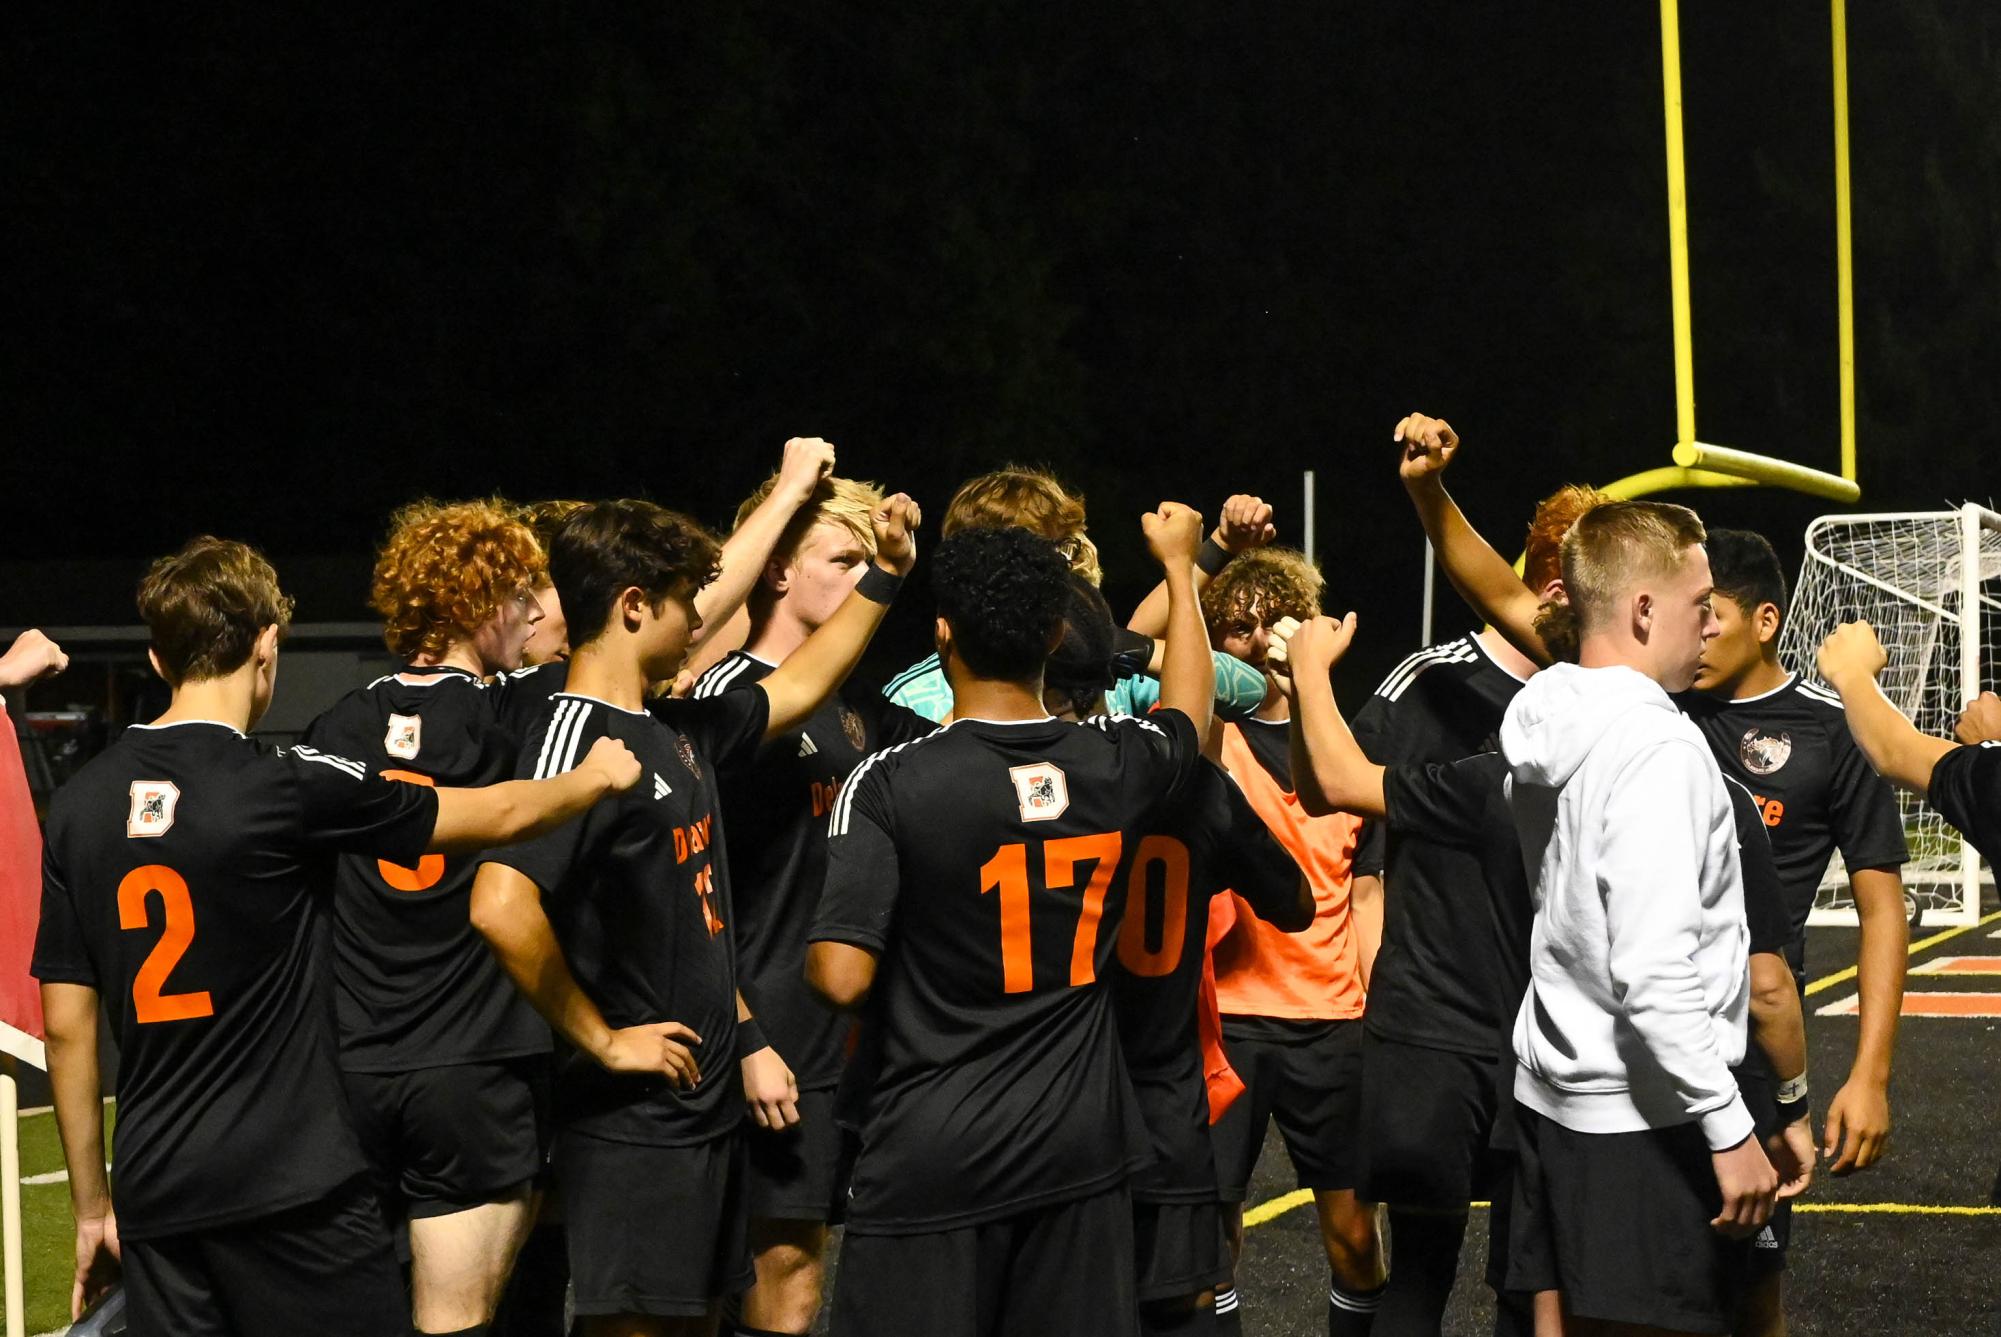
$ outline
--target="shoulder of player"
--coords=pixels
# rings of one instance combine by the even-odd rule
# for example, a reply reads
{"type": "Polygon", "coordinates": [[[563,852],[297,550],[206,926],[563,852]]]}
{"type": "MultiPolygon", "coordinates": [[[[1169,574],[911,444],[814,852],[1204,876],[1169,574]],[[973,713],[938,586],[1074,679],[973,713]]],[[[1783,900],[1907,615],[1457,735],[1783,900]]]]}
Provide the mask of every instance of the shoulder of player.
{"type": "Polygon", "coordinates": [[[572,769],[596,738],[615,732],[619,719],[630,719],[635,725],[651,721],[645,713],[625,711],[592,698],[560,692],[551,695],[532,716],[522,735],[521,757],[524,768],[532,757],[533,769],[528,778],[546,778],[572,769]]]}
{"type": "Polygon", "coordinates": [[[896,776],[920,752],[941,739],[954,736],[970,736],[948,724],[940,727],[934,733],[887,747],[870,754],[857,764],[841,786],[829,819],[828,835],[844,835],[856,796],[865,791],[879,791],[891,784],[896,776]]]}
{"type": "Polygon", "coordinates": [[[1463,635],[1452,640],[1419,649],[1406,657],[1384,679],[1373,696],[1392,703],[1397,701],[1430,670],[1448,665],[1467,666],[1487,663],[1486,657],[1475,644],[1471,635],[1463,635]]]}
{"type": "Polygon", "coordinates": [[[1784,698],[1796,708],[1804,710],[1808,715],[1825,726],[1838,726],[1839,732],[1845,736],[1847,729],[1845,709],[1838,694],[1829,688],[1799,676],[1785,689],[1784,698]]]}
{"type": "Polygon", "coordinates": [[[711,666],[697,679],[688,699],[708,699],[732,690],[747,688],[770,674],[776,667],[740,649],[731,652],[711,666]]]}
{"type": "Polygon", "coordinates": [[[914,663],[890,679],[883,689],[883,695],[893,698],[898,692],[924,679],[940,673],[942,669],[938,656],[934,653],[914,663]]]}

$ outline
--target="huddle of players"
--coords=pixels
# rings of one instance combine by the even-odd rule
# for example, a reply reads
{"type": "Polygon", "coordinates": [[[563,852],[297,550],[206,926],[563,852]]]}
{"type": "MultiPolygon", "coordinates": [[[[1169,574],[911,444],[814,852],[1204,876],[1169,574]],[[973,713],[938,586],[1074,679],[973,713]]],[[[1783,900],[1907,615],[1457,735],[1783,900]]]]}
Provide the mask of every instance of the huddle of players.
{"type": "MultiPolygon", "coordinates": [[[[832,475],[831,447],[797,441],[720,550],[695,524],[645,503],[552,504],[527,518],[480,503],[404,511],[378,564],[375,599],[406,667],[337,703],[295,749],[267,750],[241,736],[266,705],[288,607],[267,564],[240,545],[201,539],[150,571],[140,601],[175,702],[67,786],[51,817],[40,974],[79,1229],[78,1304],[123,1263],[136,1331],[487,1331],[537,1211],[539,1169],[551,1161],[578,1312],[590,1332],[706,1331],[731,1294],[738,1333],[804,1332],[818,1308],[827,1219],[848,1185],[836,1331],[1187,1331],[1237,1324],[1224,1239],[1271,1118],[1317,1202],[1332,1274],[1329,1331],[1437,1331],[1473,1190],[1503,1151],[1548,1174],[1586,1162],[1543,1105],[1511,1136],[1503,1034],[1531,976],[1530,896],[1491,738],[1532,664],[1487,633],[1420,652],[1389,678],[1357,722],[1377,780],[1343,786],[1344,736],[1323,672],[1344,642],[1317,614],[1319,574],[1269,540],[1269,508],[1235,497],[1206,546],[1192,511],[1166,504],[1145,525],[1166,579],[1133,620],[1165,641],[1113,634],[1078,504],[1045,476],[1006,470],[960,489],[934,567],[939,654],[892,685],[952,725],[843,685],[914,555],[915,506],[832,475]],[[94,1037],[100,990],[118,1021],[123,1063],[118,1212],[104,1185],[94,1037]],[[1386,897],[1348,882],[1364,815],[1389,832],[1355,866],[1386,874],[1386,897]],[[408,1221],[412,1311],[405,1312],[384,1221],[408,1221]],[[686,697],[654,697],[693,651],[711,665],[686,697]],[[1197,1039],[1209,944],[1221,1033],[1197,1039]],[[1375,1202],[1389,1202],[1398,1263],[1385,1286],[1375,1202]],[[1215,703],[1235,713],[1216,733],[1225,772],[1200,760],[1215,703]],[[843,1062],[847,1026],[825,1003],[861,1008],[860,1047],[843,1062]],[[322,1034],[328,936],[339,1039],[322,1034]],[[1295,670],[1264,663],[1277,628],[1295,670]],[[551,1083],[551,1027],[568,1046],[551,1083]],[[331,869],[331,915],[312,888],[331,869]]],[[[1796,682],[1763,694],[1711,672],[1724,704],[1698,717],[1764,792],[1725,798],[1740,923],[1749,914],[1753,1026],[1770,1060],[1740,1077],[1794,1189],[1805,1185],[1804,1048],[1794,983],[1806,898],[1838,839],[1864,905],[1863,1046],[1828,1133],[1852,1166],[1879,1155],[1900,975],[1867,874],[1902,862],[1901,830],[1828,701],[1796,682]],[[1779,860],[1757,877],[1766,826],[1779,860]]],[[[1599,499],[1568,489],[1537,519],[1526,586],[1466,526],[1436,480],[1458,444],[1444,424],[1410,419],[1404,478],[1456,582],[1534,660],[1564,649],[1546,609],[1564,529],[1599,499]]],[[[1654,1267],[1699,1266],[1716,1251],[1635,1250],[1610,1279],[1575,1272],[1576,1183],[1523,1195],[1489,1275],[1505,1293],[1562,1292],[1569,1314],[1716,1331],[1720,1315],[1648,1308],[1654,1267]]],[[[1977,750],[1940,778],[1908,769],[1925,749],[1882,718],[1868,758],[1960,816],[1996,795],[1977,750]]],[[[1716,579],[1766,665],[1782,612],[1752,550],[1745,580],[1716,579]]],[[[1714,1198],[1683,1148],[1611,1163],[1714,1198]]],[[[530,1250],[502,1326],[555,1322],[533,1288],[530,1250]]],[[[1718,1053],[1743,1057],[1743,986],[1721,1001],[1718,1053]]],[[[1869,705],[1852,640],[1823,673],[1869,705]]],[[[1740,1203],[1732,1232],[1767,1221],[1740,1203]]]]}

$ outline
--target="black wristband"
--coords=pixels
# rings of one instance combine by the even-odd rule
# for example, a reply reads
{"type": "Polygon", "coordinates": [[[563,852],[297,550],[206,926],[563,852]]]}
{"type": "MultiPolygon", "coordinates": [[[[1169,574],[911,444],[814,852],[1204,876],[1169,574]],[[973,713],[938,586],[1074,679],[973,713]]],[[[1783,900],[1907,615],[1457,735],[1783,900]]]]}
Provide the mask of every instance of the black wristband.
{"type": "Polygon", "coordinates": [[[872,563],[856,588],[856,592],[866,599],[887,606],[892,603],[903,582],[903,577],[892,573],[872,563]]]}
{"type": "Polygon", "coordinates": [[[756,1017],[752,1016],[738,1021],[737,1026],[737,1037],[739,1057],[747,1057],[770,1046],[756,1017]]]}
{"type": "Polygon", "coordinates": [[[1232,559],[1232,555],[1227,551],[1212,536],[1206,538],[1196,557],[1196,567],[1212,578],[1220,572],[1232,559]]]}

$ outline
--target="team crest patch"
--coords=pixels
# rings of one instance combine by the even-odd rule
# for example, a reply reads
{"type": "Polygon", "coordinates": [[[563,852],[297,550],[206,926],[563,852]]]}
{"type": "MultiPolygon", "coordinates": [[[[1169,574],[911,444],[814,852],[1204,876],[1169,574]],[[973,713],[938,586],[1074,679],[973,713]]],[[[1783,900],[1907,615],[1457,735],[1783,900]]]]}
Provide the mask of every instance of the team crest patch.
{"type": "Polygon", "coordinates": [[[1063,772],[1053,764],[1039,763],[1034,765],[1011,767],[1009,773],[1017,794],[1020,816],[1023,821],[1049,820],[1060,816],[1068,807],[1067,781],[1063,772]]]}
{"type": "Polygon", "coordinates": [[[858,713],[849,707],[841,705],[838,712],[844,733],[851,746],[857,751],[867,752],[865,722],[858,713]]]}
{"type": "Polygon", "coordinates": [[[130,787],[130,806],[127,823],[127,837],[156,837],[164,834],[173,826],[179,795],[177,785],[167,781],[134,781],[130,787]]]}
{"type": "Polygon", "coordinates": [[[1755,727],[1746,731],[1740,742],[1739,753],[1743,765],[1755,775],[1764,776],[1772,774],[1783,768],[1789,760],[1792,752],[1792,742],[1789,734],[1783,731],[1768,731],[1755,727]]]}
{"type": "Polygon", "coordinates": [[[391,757],[404,760],[416,759],[421,746],[421,717],[392,713],[388,718],[388,725],[384,742],[385,751],[391,757]]]}
{"type": "Polygon", "coordinates": [[[684,735],[677,735],[676,747],[679,758],[692,775],[699,781],[703,778],[701,769],[696,757],[692,742],[684,735]]]}

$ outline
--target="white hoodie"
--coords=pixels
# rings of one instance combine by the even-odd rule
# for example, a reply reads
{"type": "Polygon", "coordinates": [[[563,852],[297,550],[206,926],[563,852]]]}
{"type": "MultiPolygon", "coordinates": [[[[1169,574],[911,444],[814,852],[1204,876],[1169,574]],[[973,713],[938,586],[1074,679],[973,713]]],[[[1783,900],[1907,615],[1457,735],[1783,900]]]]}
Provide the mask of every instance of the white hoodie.
{"type": "Polygon", "coordinates": [[[1630,668],[1558,665],[1529,680],[1506,712],[1500,738],[1511,772],[1507,789],[1536,903],[1530,953],[1531,981],[1514,1029],[1518,1101],[1576,1132],[1616,1133],[1698,1122],[1712,1151],[1730,1148],[1752,1133],[1753,1122],[1729,1069],[1744,1057],[1748,1008],[1748,941],[1735,822],[1725,784],[1704,738],[1656,682],[1630,668]]]}

